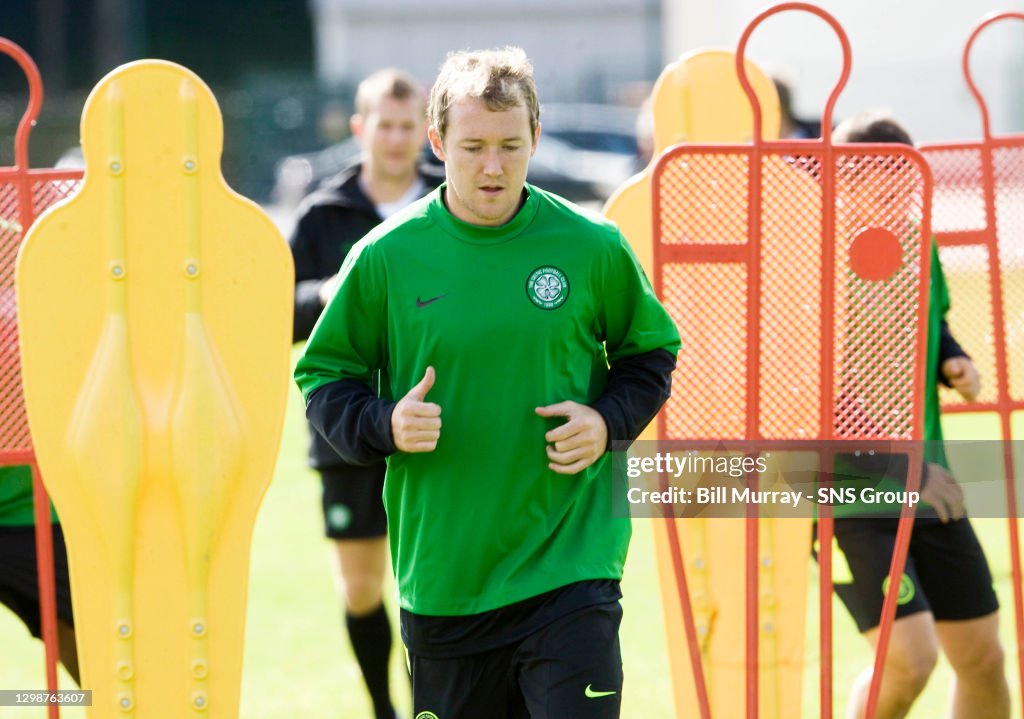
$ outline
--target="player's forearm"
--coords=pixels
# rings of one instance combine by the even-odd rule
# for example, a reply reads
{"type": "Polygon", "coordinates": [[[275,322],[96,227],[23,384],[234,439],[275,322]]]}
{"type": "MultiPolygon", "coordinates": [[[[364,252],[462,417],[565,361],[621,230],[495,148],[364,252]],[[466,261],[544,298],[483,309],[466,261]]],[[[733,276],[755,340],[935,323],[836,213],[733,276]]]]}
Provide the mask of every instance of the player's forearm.
{"type": "Polygon", "coordinates": [[[671,389],[671,376],[676,364],[675,355],[663,349],[653,351],[620,359],[611,366],[605,391],[590,406],[602,415],[608,430],[608,449],[613,441],[632,441],[643,431],[669,397],[671,389]]]}
{"type": "Polygon", "coordinates": [[[312,426],[325,437],[328,442],[346,462],[356,465],[368,465],[379,461],[396,451],[391,429],[391,416],[396,405],[394,401],[378,398],[370,387],[358,380],[345,379],[324,385],[310,394],[306,407],[306,416],[312,426]]]}
{"type": "Polygon", "coordinates": [[[938,358],[938,368],[939,366],[938,378],[941,383],[947,386],[951,386],[948,380],[944,375],[942,371],[942,365],[947,360],[956,357],[969,357],[953,336],[945,319],[942,319],[940,326],[940,334],[938,358]]]}
{"type": "Polygon", "coordinates": [[[323,309],[320,297],[320,288],[325,283],[325,279],[311,279],[297,282],[295,288],[293,326],[293,342],[301,341],[308,338],[323,309]]]}

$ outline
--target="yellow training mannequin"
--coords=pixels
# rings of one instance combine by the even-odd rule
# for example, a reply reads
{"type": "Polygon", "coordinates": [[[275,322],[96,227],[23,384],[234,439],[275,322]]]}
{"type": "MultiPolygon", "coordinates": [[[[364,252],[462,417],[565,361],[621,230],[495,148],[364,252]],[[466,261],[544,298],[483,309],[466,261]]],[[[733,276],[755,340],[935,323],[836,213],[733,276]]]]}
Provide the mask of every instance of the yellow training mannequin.
{"type": "Polygon", "coordinates": [[[97,85],[84,105],[81,133],[87,170],[80,192],[39,219],[26,237],[16,269],[26,407],[39,464],[67,536],[83,687],[93,689],[92,718],[236,717],[238,710],[250,538],[257,510],[274,468],[288,388],[293,270],[289,249],[267,216],[254,204],[230,190],[219,171],[223,122],[211,90],[192,72],[166,61],[137,61],[114,70],[97,85]]]}

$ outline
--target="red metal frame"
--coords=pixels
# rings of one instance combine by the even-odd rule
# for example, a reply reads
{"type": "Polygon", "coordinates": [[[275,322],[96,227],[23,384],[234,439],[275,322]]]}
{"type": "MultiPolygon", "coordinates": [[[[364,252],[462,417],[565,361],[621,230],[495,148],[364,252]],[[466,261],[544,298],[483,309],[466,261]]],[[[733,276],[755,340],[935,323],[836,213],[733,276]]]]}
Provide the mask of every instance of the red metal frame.
{"type": "MultiPolygon", "coordinates": [[[[666,298],[664,271],[667,264],[720,263],[746,267],[746,439],[763,440],[759,424],[761,360],[761,268],[762,160],[767,156],[812,158],[820,163],[822,268],[835,268],[836,218],[836,163],[839,152],[827,135],[819,140],[765,141],[763,135],[760,103],[745,73],[744,59],[747,43],[754,30],[768,17],[787,11],[808,12],[827,22],[839,39],[843,56],[843,71],[824,108],[821,127],[831,128],[832,111],[850,73],[850,46],[844,31],[835,18],[814,5],[789,1],[762,12],[747,26],[740,39],[736,55],[737,76],[753,108],[753,137],[751,145],[682,145],[665,151],[656,164],[652,186],[654,285],[660,297],[666,298]],[[662,234],[662,178],[670,164],[685,156],[717,157],[745,158],[748,178],[746,243],[710,244],[666,242],[662,234]]],[[[746,648],[747,658],[746,717],[752,719],[758,717],[758,508],[751,504],[746,518],[746,648]]],[[[831,271],[821,271],[819,332],[821,339],[819,363],[821,370],[818,439],[838,439],[834,430],[836,400],[833,384],[835,376],[835,336],[832,324],[836,288],[831,271]]],[[[821,717],[832,718],[832,581],[831,548],[834,521],[826,509],[819,520],[820,609],[821,613],[821,717]]],[[[913,508],[903,507],[890,570],[891,583],[884,602],[866,717],[874,717],[895,611],[900,578],[904,568],[914,515],[913,508]]],[[[691,659],[701,718],[708,719],[711,711],[688,593],[683,555],[674,519],[665,521],[691,659]]],[[[915,347],[914,398],[912,409],[913,439],[920,439],[923,431],[923,389],[926,343],[918,340],[915,347]]],[[[841,154],[848,157],[892,154],[892,145],[841,145],[841,154]]],[[[922,205],[930,208],[932,183],[925,159],[911,152],[910,156],[922,178],[922,205]]],[[[911,469],[907,489],[914,492],[919,484],[921,452],[909,451],[911,469]]],[[[658,436],[662,439],[720,439],[712,437],[670,437],[665,411],[658,416],[658,436]]],[[[919,281],[916,298],[919,315],[927,310],[928,281],[919,281]]],[[[920,278],[928,279],[930,253],[920,250],[920,278]]],[[[920,225],[923,249],[931,234],[927,212],[920,225]]]]}
{"type": "MultiPolygon", "coordinates": [[[[944,407],[944,412],[995,412],[999,414],[1002,436],[1014,606],[1014,614],[1017,642],[1016,650],[1019,687],[1024,692],[1024,593],[1018,520],[1019,507],[1014,480],[1015,473],[1012,443],[1011,415],[1015,411],[1024,410],[1024,398],[1014,399],[1011,395],[1005,320],[1006,316],[1004,283],[1000,265],[999,224],[996,209],[996,193],[998,180],[994,157],[1000,149],[1024,149],[1024,134],[993,137],[987,104],[974,81],[970,66],[970,55],[976,41],[984,30],[995,23],[1006,20],[1024,20],[1023,12],[994,12],[983,17],[970,33],[963,52],[961,65],[966,83],[977,104],[981,116],[982,140],[970,142],[926,144],[920,148],[925,157],[935,158],[952,151],[963,151],[976,155],[980,162],[981,193],[984,206],[984,227],[952,231],[935,231],[939,247],[980,247],[986,250],[993,338],[996,396],[991,400],[960,402],[944,407]]],[[[1024,717],[1024,704],[1020,713],[1024,717]]]]}
{"type": "MultiPolygon", "coordinates": [[[[57,633],[54,564],[49,497],[43,485],[28,435],[23,403],[19,393],[16,400],[0,406],[0,421],[6,430],[14,429],[13,434],[22,438],[0,441],[0,466],[30,465],[32,469],[37,562],[40,596],[41,632],[45,647],[46,679],[49,691],[57,688],[56,664],[59,657],[57,633]]],[[[29,88],[29,102],[17,128],[14,143],[14,166],[0,168],[0,184],[15,187],[19,222],[18,238],[19,243],[37,216],[37,205],[57,199],[65,193],[59,190],[52,192],[44,200],[35,196],[35,189],[48,182],[81,180],[82,170],[29,169],[28,137],[42,107],[43,87],[38,69],[32,59],[20,46],[5,38],[0,38],[0,52],[12,58],[26,75],[29,88]]],[[[17,373],[20,379],[20,366],[15,355],[11,355],[9,366],[0,367],[4,373],[17,373]]],[[[59,718],[59,706],[51,705],[48,709],[50,719],[59,718]]],[[[13,276],[14,255],[1,259],[11,264],[5,268],[13,276]]]]}
{"type": "Polygon", "coordinates": [[[702,659],[693,608],[689,598],[689,588],[686,576],[682,549],[674,522],[670,517],[669,510],[666,504],[663,508],[665,522],[669,530],[667,535],[677,586],[677,591],[682,605],[684,631],[695,684],[700,719],[711,719],[710,704],[706,680],[704,675],[702,659]]]}

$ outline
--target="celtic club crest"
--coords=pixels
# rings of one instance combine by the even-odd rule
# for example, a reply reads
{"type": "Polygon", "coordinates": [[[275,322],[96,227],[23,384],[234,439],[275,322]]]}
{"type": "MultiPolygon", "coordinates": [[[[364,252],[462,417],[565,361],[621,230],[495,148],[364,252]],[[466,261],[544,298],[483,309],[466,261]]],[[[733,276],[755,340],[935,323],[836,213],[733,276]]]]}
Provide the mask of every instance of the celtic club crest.
{"type": "Polygon", "coordinates": [[[531,273],[526,283],[526,292],[531,301],[540,308],[550,310],[560,307],[566,300],[569,294],[569,283],[565,274],[558,268],[551,266],[542,266],[531,273]]]}

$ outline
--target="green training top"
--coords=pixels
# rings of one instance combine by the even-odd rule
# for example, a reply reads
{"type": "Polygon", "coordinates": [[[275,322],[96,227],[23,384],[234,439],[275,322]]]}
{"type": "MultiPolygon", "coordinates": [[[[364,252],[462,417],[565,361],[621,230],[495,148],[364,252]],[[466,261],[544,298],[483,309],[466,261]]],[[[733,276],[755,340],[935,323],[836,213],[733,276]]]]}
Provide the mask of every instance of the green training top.
{"type": "Polygon", "coordinates": [[[937,440],[943,440],[940,418],[940,405],[938,389],[939,381],[939,357],[941,334],[941,324],[950,308],[950,299],[944,274],[940,261],[937,246],[933,238],[931,245],[931,271],[930,275],[925,386],[924,429],[924,439],[929,440],[928,447],[935,445],[938,454],[928,460],[938,462],[948,468],[946,459],[937,440]]]}
{"type": "MultiPolygon", "coordinates": [[[[32,482],[32,473],[30,465],[0,467],[0,526],[30,526],[34,524],[34,508],[32,482]]],[[[57,517],[51,506],[51,520],[56,523],[57,517]]]]}
{"type": "Polygon", "coordinates": [[[306,399],[320,386],[348,377],[367,382],[379,368],[381,396],[398,400],[421,380],[428,365],[435,368],[437,381],[425,399],[442,407],[442,430],[435,452],[390,455],[384,492],[400,606],[411,612],[433,615],[464,615],[495,609],[580,580],[620,579],[630,534],[629,518],[613,518],[610,454],[575,476],[558,475],[547,468],[545,433],[566,420],[536,416],[534,408],[563,401],[592,402],[604,391],[610,361],[663,348],[674,355],[679,349],[678,331],[655,295],[624,238],[612,223],[528,184],[526,202],[504,226],[486,227],[462,222],[447,211],[440,188],[377,227],[355,246],[344,262],[337,294],[325,309],[297,365],[294,376],[306,399]]]}

